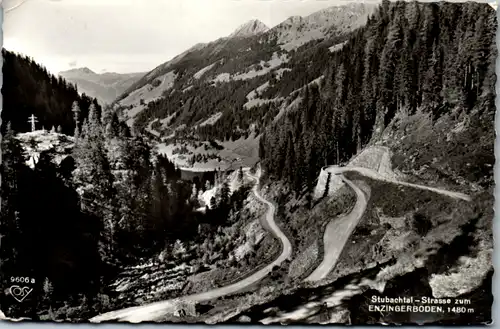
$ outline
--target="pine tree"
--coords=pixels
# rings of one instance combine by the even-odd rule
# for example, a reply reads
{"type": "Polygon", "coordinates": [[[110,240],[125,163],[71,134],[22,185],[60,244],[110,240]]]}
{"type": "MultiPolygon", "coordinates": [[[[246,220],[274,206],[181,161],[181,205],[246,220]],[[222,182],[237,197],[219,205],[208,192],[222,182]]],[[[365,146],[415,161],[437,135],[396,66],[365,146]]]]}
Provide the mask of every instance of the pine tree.
{"type": "Polygon", "coordinates": [[[342,63],[338,69],[338,71],[335,76],[335,87],[336,85],[335,100],[336,104],[340,104],[343,103],[346,94],[344,85],[347,77],[346,74],[346,70],[344,64],[342,63]]]}
{"type": "Polygon", "coordinates": [[[92,103],[89,108],[88,121],[88,133],[92,136],[96,138],[98,138],[102,137],[102,124],[99,117],[99,113],[96,106],[92,103]]]}
{"type": "Polygon", "coordinates": [[[125,138],[129,138],[131,137],[131,133],[130,129],[126,123],[122,121],[120,121],[120,137],[125,138]]]}
{"type": "Polygon", "coordinates": [[[73,177],[76,184],[82,186],[82,206],[90,211],[97,216],[102,219],[104,229],[101,233],[100,246],[100,252],[103,260],[108,260],[111,256],[115,242],[114,236],[116,231],[116,226],[118,219],[118,203],[115,190],[113,183],[114,178],[111,172],[111,167],[106,155],[104,139],[100,122],[95,114],[95,108],[91,109],[88,122],[85,120],[82,126],[82,133],[75,143],[74,152],[73,156],[75,160],[77,169],[73,177]],[[104,205],[103,200],[106,200],[104,205]]]}
{"type": "Polygon", "coordinates": [[[243,182],[244,176],[242,167],[240,166],[238,173],[238,181],[242,184],[243,182]]]}
{"type": "Polygon", "coordinates": [[[212,196],[210,200],[210,208],[213,210],[217,208],[217,202],[215,196],[212,196]]]}
{"type": "Polygon", "coordinates": [[[191,199],[193,200],[197,200],[198,194],[198,189],[196,185],[197,184],[192,184],[192,190],[191,199]]]}
{"type": "Polygon", "coordinates": [[[295,150],[292,137],[290,133],[288,136],[286,150],[286,154],[284,160],[285,165],[282,172],[280,177],[284,178],[290,182],[292,182],[296,171],[293,162],[295,158],[295,150]]]}
{"type": "Polygon", "coordinates": [[[110,116],[109,122],[107,123],[106,128],[106,133],[108,138],[115,138],[119,136],[120,134],[120,122],[118,116],[116,112],[113,112],[110,116]]]}
{"type": "Polygon", "coordinates": [[[395,68],[399,68],[400,56],[399,57],[403,34],[400,16],[396,14],[389,28],[387,39],[385,46],[382,52],[379,72],[381,91],[381,96],[377,105],[379,109],[385,108],[387,112],[384,124],[387,125],[389,120],[393,118],[396,108],[394,91],[398,89],[396,89],[395,77],[397,72],[395,68]]]}
{"type": "Polygon", "coordinates": [[[53,290],[53,286],[49,279],[46,277],[43,283],[43,286],[44,298],[50,301],[53,290]]]}
{"type": "Polygon", "coordinates": [[[75,126],[74,134],[75,138],[79,137],[80,131],[80,119],[81,111],[79,105],[77,101],[74,101],[72,105],[72,107],[71,111],[72,111],[74,116],[75,126]]]}
{"type": "Polygon", "coordinates": [[[300,193],[302,189],[303,184],[306,179],[307,168],[305,160],[305,156],[304,151],[305,151],[304,144],[300,137],[298,141],[295,146],[295,167],[296,167],[294,175],[294,188],[295,192],[300,193]]]}
{"type": "Polygon", "coordinates": [[[433,108],[437,106],[441,103],[441,91],[443,82],[442,81],[442,52],[441,48],[434,44],[431,58],[429,59],[428,70],[423,78],[423,84],[422,89],[423,95],[422,97],[424,104],[429,106],[433,108]]]}
{"type": "Polygon", "coordinates": [[[220,196],[220,204],[223,206],[227,206],[229,203],[230,195],[230,191],[231,193],[227,180],[225,180],[222,185],[221,189],[219,190],[221,191],[220,196]]]}

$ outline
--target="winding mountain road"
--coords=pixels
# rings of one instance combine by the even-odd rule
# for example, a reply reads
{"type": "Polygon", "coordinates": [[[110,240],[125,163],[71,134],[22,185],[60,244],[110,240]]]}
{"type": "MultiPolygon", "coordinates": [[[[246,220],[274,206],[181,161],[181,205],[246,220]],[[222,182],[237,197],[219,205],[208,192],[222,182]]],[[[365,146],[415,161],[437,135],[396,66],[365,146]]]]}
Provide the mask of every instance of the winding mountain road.
{"type": "Polygon", "coordinates": [[[278,258],[260,270],[245,278],[237,282],[224,287],[218,288],[202,293],[196,294],[154,303],[142,306],[133,307],[102,314],[92,318],[88,321],[95,323],[105,321],[125,321],[135,323],[145,321],[155,321],[160,320],[168,314],[171,314],[175,309],[175,305],[180,301],[192,301],[199,302],[213,299],[235,293],[240,291],[261,280],[269,274],[274,266],[279,265],[288,258],[290,257],[292,251],[292,247],[290,242],[274,221],[275,206],[260,195],[258,188],[260,177],[251,175],[247,169],[245,172],[250,178],[256,181],[256,183],[252,190],[257,199],[268,206],[268,210],[265,219],[273,235],[279,239],[282,245],[282,251],[278,258]]]}
{"type": "MultiPolygon", "coordinates": [[[[275,206],[260,195],[258,188],[260,177],[251,175],[246,168],[244,173],[257,182],[252,190],[258,200],[268,206],[265,220],[272,234],[279,239],[282,245],[282,251],[278,258],[260,270],[245,278],[235,283],[205,292],[140,306],[105,313],[92,318],[88,321],[96,323],[104,321],[126,321],[135,323],[145,321],[155,321],[160,320],[168,314],[173,313],[179,301],[192,301],[197,302],[206,301],[238,292],[261,280],[269,274],[274,266],[279,265],[291,256],[292,248],[290,241],[274,222],[274,215],[276,210],[275,206]]],[[[325,251],[322,263],[304,280],[312,282],[324,279],[335,266],[342,251],[349,238],[365,212],[367,205],[367,197],[361,189],[341,174],[345,172],[356,172],[366,177],[381,181],[430,191],[453,198],[470,201],[470,197],[461,193],[395,180],[372,169],[347,165],[349,166],[344,167],[330,166],[323,169],[333,175],[339,175],[341,179],[355,191],[357,198],[355,205],[349,214],[339,218],[332,219],[326,228],[323,238],[325,251]]]]}
{"type": "Polygon", "coordinates": [[[352,182],[342,175],[343,172],[356,172],[366,177],[381,181],[430,191],[456,199],[460,199],[466,201],[470,201],[470,197],[461,193],[415,184],[395,180],[387,177],[374,170],[362,167],[348,166],[344,167],[330,166],[323,169],[333,175],[339,175],[341,179],[355,191],[357,198],[355,205],[352,210],[348,215],[333,219],[328,223],[323,237],[324,247],[324,257],[320,264],[304,281],[312,282],[324,279],[335,266],[346,243],[365,212],[367,204],[367,200],[364,192],[352,182]]]}
{"type": "Polygon", "coordinates": [[[349,180],[342,176],[339,177],[355,191],[357,198],[356,202],[352,210],[348,215],[333,219],[328,223],[323,237],[324,249],[325,250],[323,259],[319,266],[304,280],[307,281],[317,281],[325,278],[334,267],[347,241],[362,217],[367,205],[367,200],[365,195],[362,190],[349,180]]]}

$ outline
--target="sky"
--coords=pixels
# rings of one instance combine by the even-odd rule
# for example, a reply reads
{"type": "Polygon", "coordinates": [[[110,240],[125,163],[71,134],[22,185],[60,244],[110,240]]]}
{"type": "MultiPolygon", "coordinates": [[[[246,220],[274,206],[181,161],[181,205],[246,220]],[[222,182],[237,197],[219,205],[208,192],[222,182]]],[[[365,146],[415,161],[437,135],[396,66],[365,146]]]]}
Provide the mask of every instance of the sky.
{"type": "MultiPolygon", "coordinates": [[[[54,74],[64,70],[80,67],[87,67],[98,73],[107,71],[123,73],[138,72],[147,72],[200,42],[209,42],[228,35],[241,25],[252,19],[259,19],[271,28],[291,16],[298,15],[305,16],[323,8],[345,4],[347,0],[3,0],[4,12],[3,39],[5,48],[32,57],[54,74]]],[[[378,2],[378,0],[364,0],[368,2],[378,2]]]]}
{"type": "Polygon", "coordinates": [[[30,56],[56,74],[61,71],[79,67],[87,67],[98,73],[106,71],[123,73],[132,72],[147,72],[200,42],[209,42],[228,35],[241,25],[252,19],[259,19],[271,28],[291,16],[297,15],[305,16],[323,8],[343,4],[345,0],[3,0],[5,9],[4,18],[4,48],[30,56]]]}

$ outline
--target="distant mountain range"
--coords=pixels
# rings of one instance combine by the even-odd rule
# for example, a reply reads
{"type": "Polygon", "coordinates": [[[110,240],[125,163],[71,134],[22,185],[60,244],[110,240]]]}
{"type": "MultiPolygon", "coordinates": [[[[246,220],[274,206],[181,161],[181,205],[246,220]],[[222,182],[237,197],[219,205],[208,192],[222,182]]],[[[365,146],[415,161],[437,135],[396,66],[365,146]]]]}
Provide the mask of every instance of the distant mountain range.
{"type": "Polygon", "coordinates": [[[146,73],[130,73],[122,74],[110,72],[99,74],[94,72],[86,67],[73,69],[67,71],[59,72],[58,76],[61,76],[71,83],[76,84],[79,92],[98,99],[101,104],[109,104],[120,95],[135,82],[146,73]]]}
{"type": "MultiPolygon", "coordinates": [[[[293,16],[272,28],[268,28],[265,24],[258,20],[252,20],[238,27],[232,34],[209,43],[196,45],[171,60],[160,65],[130,86],[115,102],[119,106],[126,107],[125,117],[131,125],[139,119],[143,127],[152,120],[165,118],[172,114],[167,109],[180,110],[178,101],[182,100],[182,104],[191,104],[189,100],[201,96],[197,89],[208,87],[218,89],[227,87],[237,81],[237,92],[222,100],[218,110],[211,110],[201,103],[192,108],[193,115],[181,116],[181,120],[175,120],[180,125],[184,124],[188,127],[193,127],[213,117],[224,118],[223,113],[218,114],[226,101],[243,105],[248,102],[245,107],[269,103],[273,100],[255,97],[251,100],[245,99],[247,95],[270,79],[274,80],[274,85],[278,85],[280,77],[287,73],[287,80],[281,83],[295,84],[299,87],[320,77],[322,73],[321,62],[314,69],[303,71],[299,68],[293,72],[291,67],[306,53],[310,53],[320,43],[326,53],[336,49],[340,49],[342,36],[365,24],[369,16],[375,12],[377,4],[353,3],[343,6],[337,6],[324,9],[305,17],[293,16]],[[162,111],[153,102],[167,101],[164,96],[176,94],[176,97],[168,97],[176,104],[162,105],[162,111]],[[152,115],[142,113],[147,107],[152,115]],[[246,84],[239,88],[242,82],[246,84]]],[[[261,93],[267,88],[261,87],[261,93]]],[[[276,99],[277,95],[271,95],[276,99]]]]}
{"type": "Polygon", "coordinates": [[[332,55],[341,49],[352,32],[365,25],[369,18],[378,8],[377,4],[353,3],[347,5],[330,7],[306,16],[293,16],[271,28],[258,20],[252,20],[238,27],[233,33],[208,43],[200,43],[155,68],[131,85],[113,104],[123,119],[138,133],[144,133],[163,140],[168,146],[165,154],[179,165],[202,169],[248,166],[254,164],[257,158],[258,137],[269,124],[300,104],[299,93],[308,85],[321,83],[324,72],[332,55]],[[201,141],[214,140],[221,141],[224,148],[222,160],[204,159],[200,162],[196,160],[210,151],[199,149],[180,152],[170,145],[172,139],[185,139],[201,141]]]}
{"type": "MultiPolygon", "coordinates": [[[[121,102],[128,106],[146,104],[153,100],[157,100],[165,90],[163,84],[159,87],[148,87],[155,79],[160,78],[156,84],[160,84],[164,74],[170,72],[179,63],[186,62],[186,54],[191,60],[194,55],[198,58],[192,63],[196,67],[209,57],[218,57],[222,59],[222,53],[227,57],[227,62],[235,62],[241,59],[240,55],[233,52],[245,52],[244,58],[258,58],[260,49],[265,45],[272,46],[278,50],[287,53],[297,49],[313,40],[323,40],[347,33],[365,24],[367,17],[375,11],[376,4],[352,3],[344,6],[329,7],[304,17],[300,16],[292,16],[271,29],[258,19],[251,20],[243,24],[228,36],[206,44],[197,44],[183,53],[171,60],[162,64],[147,74],[145,72],[121,74],[117,73],[105,73],[99,74],[86,67],[73,69],[61,72],[58,74],[68,81],[77,85],[79,92],[97,98],[101,104],[111,104],[116,100],[120,101],[129,94],[133,94],[134,99],[121,102]],[[245,43],[249,45],[258,42],[261,46],[245,47],[245,43]],[[150,91],[155,88],[154,92],[145,93],[141,88],[146,87],[150,91]],[[145,96],[137,98],[139,94],[145,96]]],[[[280,66],[277,58],[273,64],[280,66]]],[[[140,112],[137,108],[132,113],[136,114],[140,112]]],[[[218,63],[222,66],[223,62],[213,62],[218,63]]],[[[248,62],[248,66],[255,64],[248,62]]],[[[168,82],[165,86],[171,86],[168,82]]],[[[210,71],[207,66],[206,72],[210,71]]]]}

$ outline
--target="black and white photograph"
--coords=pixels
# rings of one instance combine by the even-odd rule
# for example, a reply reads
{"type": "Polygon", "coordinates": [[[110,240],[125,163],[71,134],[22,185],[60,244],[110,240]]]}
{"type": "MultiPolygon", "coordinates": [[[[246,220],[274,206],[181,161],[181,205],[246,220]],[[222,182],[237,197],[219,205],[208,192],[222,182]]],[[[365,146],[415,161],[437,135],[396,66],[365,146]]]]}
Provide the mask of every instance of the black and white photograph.
{"type": "Polygon", "coordinates": [[[497,6],[495,1],[278,0],[3,0],[0,231],[0,319],[14,322],[236,324],[280,325],[285,324],[375,325],[399,324],[476,325],[492,324],[495,113],[497,6]]]}

